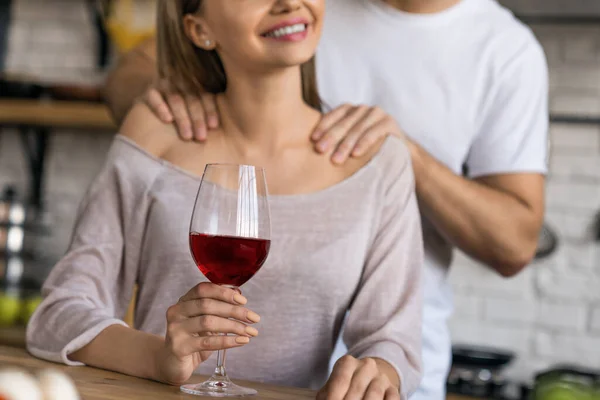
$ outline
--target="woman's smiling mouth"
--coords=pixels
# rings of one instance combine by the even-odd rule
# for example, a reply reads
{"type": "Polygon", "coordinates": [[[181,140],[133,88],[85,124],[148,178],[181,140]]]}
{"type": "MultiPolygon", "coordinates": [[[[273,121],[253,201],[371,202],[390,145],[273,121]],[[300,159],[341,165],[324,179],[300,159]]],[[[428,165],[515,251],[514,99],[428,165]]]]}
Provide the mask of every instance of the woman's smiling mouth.
{"type": "Polygon", "coordinates": [[[260,36],[264,36],[263,37],[280,41],[301,41],[305,39],[308,33],[309,24],[307,20],[301,19],[296,19],[296,20],[284,22],[273,27],[268,31],[260,36]]]}

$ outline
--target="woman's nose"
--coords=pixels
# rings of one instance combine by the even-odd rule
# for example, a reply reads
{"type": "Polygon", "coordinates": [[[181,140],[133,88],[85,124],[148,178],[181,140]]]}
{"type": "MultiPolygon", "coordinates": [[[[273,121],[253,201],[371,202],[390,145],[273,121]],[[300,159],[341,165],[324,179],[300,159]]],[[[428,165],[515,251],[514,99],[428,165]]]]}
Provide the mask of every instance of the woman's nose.
{"type": "Polygon", "coordinates": [[[302,1],[303,0],[276,0],[276,3],[274,7],[273,11],[277,13],[284,13],[297,10],[301,7],[302,1]]]}

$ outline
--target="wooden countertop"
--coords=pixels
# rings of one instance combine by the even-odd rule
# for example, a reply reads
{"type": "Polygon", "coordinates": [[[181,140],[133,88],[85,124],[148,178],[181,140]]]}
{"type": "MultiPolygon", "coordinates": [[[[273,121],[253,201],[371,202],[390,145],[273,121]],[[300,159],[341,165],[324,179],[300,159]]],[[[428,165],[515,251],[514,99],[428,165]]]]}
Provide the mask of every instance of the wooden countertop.
{"type": "Polygon", "coordinates": [[[8,346],[21,348],[25,348],[26,342],[26,330],[24,326],[16,326],[14,327],[0,327],[0,346],[8,346]]]}
{"type": "MultiPolygon", "coordinates": [[[[124,399],[133,400],[176,400],[191,400],[199,397],[184,394],[180,392],[178,387],[174,387],[93,368],[85,367],[68,367],[42,361],[32,357],[23,349],[7,347],[0,347],[0,367],[15,366],[34,372],[47,367],[60,369],[68,374],[74,381],[81,395],[84,400],[120,400],[124,399]]],[[[259,394],[252,398],[258,400],[314,400],[315,392],[305,389],[290,388],[247,382],[240,382],[258,390],[259,394]]],[[[194,376],[193,381],[201,382],[205,379],[200,376],[194,376]]]]}
{"type": "MultiPolygon", "coordinates": [[[[69,375],[75,383],[83,400],[120,400],[124,399],[133,400],[190,400],[200,397],[187,395],[180,392],[179,388],[103,370],[86,367],[68,367],[63,365],[46,362],[35,358],[28,354],[25,349],[0,346],[0,367],[18,367],[34,373],[44,368],[53,368],[61,370],[69,375]]],[[[316,393],[311,390],[276,386],[249,382],[239,381],[240,383],[258,390],[259,394],[251,399],[260,400],[314,400],[316,393]]],[[[447,400],[473,400],[472,398],[454,395],[448,395],[447,400]]],[[[196,376],[191,381],[196,382],[202,382],[206,377],[196,376]]]]}
{"type": "Polygon", "coordinates": [[[106,106],[98,103],[77,101],[33,100],[1,99],[0,102],[0,125],[19,125],[38,126],[52,128],[79,128],[105,130],[115,132],[116,126],[106,106]]]}

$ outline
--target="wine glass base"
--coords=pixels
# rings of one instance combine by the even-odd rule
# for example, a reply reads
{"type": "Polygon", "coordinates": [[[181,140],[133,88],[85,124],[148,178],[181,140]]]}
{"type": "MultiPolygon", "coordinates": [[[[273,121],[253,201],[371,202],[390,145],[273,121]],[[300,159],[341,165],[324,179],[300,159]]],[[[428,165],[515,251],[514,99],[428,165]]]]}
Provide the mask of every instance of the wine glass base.
{"type": "Polygon", "coordinates": [[[256,395],[257,390],[237,385],[228,379],[215,379],[214,377],[202,383],[198,384],[188,384],[180,387],[181,392],[194,395],[216,397],[244,397],[256,395]]]}

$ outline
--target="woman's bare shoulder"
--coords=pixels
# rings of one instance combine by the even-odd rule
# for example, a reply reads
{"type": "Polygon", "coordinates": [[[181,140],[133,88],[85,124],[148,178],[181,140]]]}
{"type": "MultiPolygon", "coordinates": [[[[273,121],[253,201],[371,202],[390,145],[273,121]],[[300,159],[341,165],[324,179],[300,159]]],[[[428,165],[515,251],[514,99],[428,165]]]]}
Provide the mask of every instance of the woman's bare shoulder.
{"type": "Polygon", "coordinates": [[[164,123],[150,110],[148,106],[142,103],[136,103],[129,112],[121,126],[120,134],[126,137],[136,143],[140,147],[149,153],[160,158],[173,146],[180,141],[175,125],[164,123]]]}

